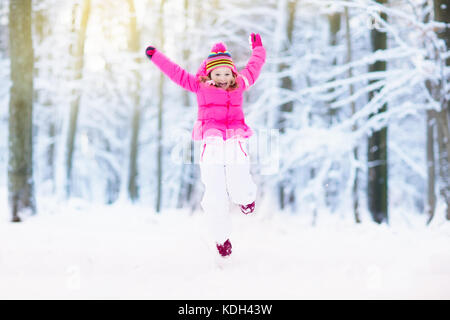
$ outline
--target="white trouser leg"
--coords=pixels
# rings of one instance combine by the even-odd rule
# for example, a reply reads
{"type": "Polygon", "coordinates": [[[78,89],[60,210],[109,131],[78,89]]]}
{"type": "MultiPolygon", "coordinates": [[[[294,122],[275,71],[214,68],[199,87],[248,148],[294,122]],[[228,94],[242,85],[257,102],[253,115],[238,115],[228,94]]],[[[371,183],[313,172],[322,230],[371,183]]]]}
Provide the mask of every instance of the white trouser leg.
{"type": "Polygon", "coordinates": [[[202,144],[200,160],[200,166],[201,180],[205,187],[205,191],[201,201],[201,205],[204,211],[207,224],[212,238],[218,243],[222,244],[230,237],[232,225],[231,224],[231,217],[229,213],[229,200],[226,185],[224,162],[224,142],[222,138],[211,138],[204,139],[202,144]]]}
{"type": "Polygon", "coordinates": [[[243,205],[251,204],[256,198],[257,187],[252,178],[250,172],[250,162],[247,145],[247,140],[240,138],[235,138],[233,139],[229,139],[225,141],[225,156],[226,160],[225,171],[228,193],[233,203],[243,205]]]}

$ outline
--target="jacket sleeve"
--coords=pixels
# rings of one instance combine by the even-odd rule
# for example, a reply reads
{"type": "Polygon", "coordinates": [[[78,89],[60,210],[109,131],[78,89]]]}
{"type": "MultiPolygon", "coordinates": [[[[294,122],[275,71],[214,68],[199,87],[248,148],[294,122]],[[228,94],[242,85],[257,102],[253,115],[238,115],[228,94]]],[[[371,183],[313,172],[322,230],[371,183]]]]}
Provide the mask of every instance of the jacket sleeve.
{"type": "Polygon", "coordinates": [[[253,49],[252,55],[244,69],[240,71],[241,76],[243,76],[245,84],[246,90],[255,83],[265,62],[266,56],[266,51],[264,47],[260,46],[253,49]]]}
{"type": "Polygon", "coordinates": [[[185,89],[195,93],[199,89],[199,84],[195,76],[189,73],[164,55],[160,51],[156,50],[152,57],[151,61],[165,74],[173,81],[185,89]]]}

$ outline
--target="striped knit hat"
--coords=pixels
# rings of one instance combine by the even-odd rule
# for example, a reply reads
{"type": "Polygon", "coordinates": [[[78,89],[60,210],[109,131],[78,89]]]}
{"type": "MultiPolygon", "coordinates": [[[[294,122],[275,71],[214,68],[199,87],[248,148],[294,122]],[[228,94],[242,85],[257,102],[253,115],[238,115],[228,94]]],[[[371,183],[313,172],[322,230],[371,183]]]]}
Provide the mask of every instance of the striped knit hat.
{"type": "Polygon", "coordinates": [[[232,60],[231,55],[228,51],[224,43],[220,42],[214,44],[211,50],[211,52],[206,60],[206,74],[208,74],[215,69],[221,67],[227,67],[231,69],[237,75],[237,70],[232,60]]]}

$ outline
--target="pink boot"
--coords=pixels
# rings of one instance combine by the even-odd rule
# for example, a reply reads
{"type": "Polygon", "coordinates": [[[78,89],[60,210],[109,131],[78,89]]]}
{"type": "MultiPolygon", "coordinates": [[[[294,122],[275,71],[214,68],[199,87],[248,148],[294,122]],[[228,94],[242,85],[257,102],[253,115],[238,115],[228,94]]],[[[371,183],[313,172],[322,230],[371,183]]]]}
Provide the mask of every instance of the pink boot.
{"type": "Polygon", "coordinates": [[[232,252],[231,250],[232,248],[231,244],[228,238],[224,243],[223,245],[219,245],[219,244],[216,245],[219,252],[221,256],[225,257],[229,256],[232,252]]]}
{"type": "Polygon", "coordinates": [[[240,205],[240,207],[241,211],[245,214],[248,214],[253,212],[255,207],[255,201],[253,201],[253,202],[247,205],[240,205]]]}

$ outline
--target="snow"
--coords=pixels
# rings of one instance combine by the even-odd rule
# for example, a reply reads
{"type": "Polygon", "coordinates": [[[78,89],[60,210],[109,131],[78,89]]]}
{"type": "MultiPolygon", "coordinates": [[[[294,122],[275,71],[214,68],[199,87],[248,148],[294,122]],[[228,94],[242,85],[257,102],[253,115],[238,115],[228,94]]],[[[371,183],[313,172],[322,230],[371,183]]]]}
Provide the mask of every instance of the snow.
{"type": "MultiPolygon", "coordinates": [[[[425,83],[437,84],[450,71],[441,64],[450,53],[442,50],[435,34],[444,23],[421,20],[432,8],[419,1],[397,2],[386,7],[371,0],[305,1],[297,7],[292,43],[287,44],[288,1],[219,1],[219,11],[210,2],[191,3],[186,13],[180,0],[168,2],[164,10],[164,42],[152,28],[159,15],[159,5],[137,0],[136,13],[142,34],[139,52],[128,52],[128,5],[93,3],[85,47],[83,79],[74,81],[74,60],[67,54],[75,40],[72,30],[73,2],[49,0],[39,2],[33,10],[44,10],[52,31],[33,40],[36,60],[34,119],[33,175],[38,213],[19,224],[11,223],[6,199],[8,183],[8,106],[10,85],[10,62],[1,40],[7,38],[6,28],[0,28],[0,168],[0,298],[212,299],[391,298],[450,299],[450,222],[444,220],[445,200],[438,189],[444,181],[436,175],[437,209],[432,224],[427,226],[426,110],[440,110],[442,104],[429,93],[425,83]],[[155,44],[176,62],[194,74],[214,41],[225,41],[238,68],[244,67],[250,55],[246,37],[252,32],[260,33],[268,54],[265,68],[245,99],[246,120],[255,133],[253,174],[260,190],[256,216],[243,216],[234,206],[231,260],[221,260],[205,239],[202,211],[190,213],[188,208],[198,207],[202,191],[198,173],[181,160],[190,158],[190,135],[196,115],[196,95],[190,95],[187,107],[181,88],[164,78],[163,131],[158,131],[159,87],[161,74],[143,55],[145,46],[155,44]],[[367,138],[372,132],[388,125],[389,225],[375,225],[367,214],[367,138]],[[139,88],[141,115],[138,168],[139,205],[123,204],[127,191],[132,116],[139,88]],[[72,198],[67,202],[57,200],[65,192],[66,148],[71,99],[76,89],[82,92],[73,165],[72,198]],[[346,34],[341,27],[337,46],[329,46],[329,13],[350,9],[351,62],[345,46],[346,34]],[[372,52],[369,36],[372,20],[387,33],[388,49],[372,52]],[[162,143],[162,213],[155,213],[158,164],[156,153],[162,143]],[[279,212],[279,184],[292,191],[296,202],[279,212]],[[358,193],[362,224],[354,224],[352,194],[355,175],[358,179],[358,193]],[[284,134],[277,129],[281,106],[291,101],[295,110],[288,115],[284,134]],[[194,182],[191,198],[180,201],[186,209],[176,210],[182,184],[194,182]],[[293,90],[281,89],[281,80],[289,75],[293,81],[293,90]],[[375,61],[386,62],[387,71],[369,71],[375,61]],[[52,167],[48,163],[49,146],[56,147],[52,167]],[[386,105],[388,111],[372,116],[386,105]],[[384,22],[380,17],[383,12],[390,18],[384,22]],[[226,15],[201,13],[224,11],[226,15]],[[368,93],[378,91],[377,95],[369,99],[368,93]],[[111,206],[97,204],[117,201],[111,206]],[[329,118],[331,108],[336,114],[329,118]]],[[[7,23],[7,7],[0,4],[0,24],[7,23]]]]}
{"type": "Polygon", "coordinates": [[[65,203],[41,199],[41,213],[17,224],[9,222],[8,210],[3,210],[0,222],[0,298],[5,299],[450,299],[450,253],[448,247],[450,235],[450,222],[441,222],[425,227],[420,219],[408,226],[397,221],[391,226],[374,224],[369,220],[359,225],[341,219],[334,215],[319,220],[314,227],[303,216],[278,213],[270,217],[260,208],[254,216],[245,216],[236,210],[232,211],[234,228],[231,240],[233,245],[232,259],[227,260],[219,259],[208,247],[203,236],[203,217],[201,211],[191,214],[184,210],[168,210],[156,215],[149,207],[124,204],[94,206],[82,201],[65,203]]]}

